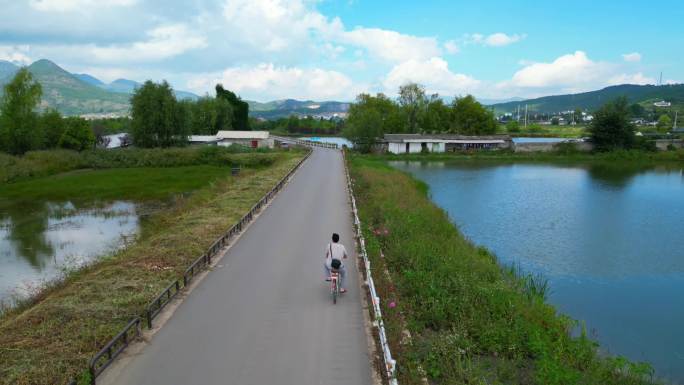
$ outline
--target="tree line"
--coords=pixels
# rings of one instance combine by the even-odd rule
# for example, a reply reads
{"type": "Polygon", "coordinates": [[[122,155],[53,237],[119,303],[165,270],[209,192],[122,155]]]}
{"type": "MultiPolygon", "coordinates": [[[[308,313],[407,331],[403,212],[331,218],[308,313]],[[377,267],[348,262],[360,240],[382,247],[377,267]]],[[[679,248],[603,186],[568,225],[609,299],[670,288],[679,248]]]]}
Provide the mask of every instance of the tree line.
{"type": "Polygon", "coordinates": [[[455,98],[452,103],[446,103],[438,94],[426,95],[425,89],[421,84],[409,83],[400,87],[397,99],[393,99],[381,93],[375,95],[365,94],[358,95],[355,103],[350,106],[349,114],[343,132],[344,136],[354,143],[356,147],[362,151],[369,151],[386,133],[420,133],[433,134],[444,133],[468,135],[487,135],[496,133],[498,124],[493,112],[483,106],[471,95],[455,98]]]}
{"type": "Polygon", "coordinates": [[[22,68],[4,88],[4,94],[0,104],[0,150],[12,154],[22,154],[28,151],[57,148],[80,150],[93,147],[97,141],[88,121],[78,117],[63,118],[57,110],[48,110],[40,114],[35,110],[41,101],[42,89],[40,84],[34,80],[32,75],[26,68],[22,68]]]}
{"type": "Polygon", "coordinates": [[[63,117],[57,110],[51,109],[39,112],[43,88],[26,68],[21,68],[4,88],[4,93],[0,103],[0,151],[20,155],[29,151],[62,148],[80,151],[93,148],[97,145],[107,147],[106,135],[117,129],[130,133],[132,144],[138,147],[161,147],[182,146],[187,144],[189,135],[215,135],[219,130],[249,129],[248,110],[250,106],[234,93],[217,84],[215,97],[204,96],[195,101],[177,100],[170,85],[165,81],[158,83],[148,81],[135,91],[131,98],[131,118],[101,119],[90,122],[80,117],[63,117]]]}
{"type": "Polygon", "coordinates": [[[340,134],[344,126],[344,121],[341,119],[331,119],[319,118],[317,119],[312,116],[300,117],[296,115],[290,115],[289,117],[285,117],[273,120],[263,120],[251,119],[251,126],[256,130],[263,130],[273,132],[278,132],[292,134],[323,135],[335,135],[340,134]]]}

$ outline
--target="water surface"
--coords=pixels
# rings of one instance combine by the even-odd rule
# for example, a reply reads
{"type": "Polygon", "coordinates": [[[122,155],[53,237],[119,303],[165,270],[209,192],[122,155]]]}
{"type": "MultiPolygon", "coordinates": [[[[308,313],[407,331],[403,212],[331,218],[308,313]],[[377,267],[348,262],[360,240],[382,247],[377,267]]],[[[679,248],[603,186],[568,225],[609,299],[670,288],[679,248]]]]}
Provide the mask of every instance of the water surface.
{"type": "Polygon", "coordinates": [[[76,268],[100,256],[122,247],[138,233],[140,228],[138,210],[136,203],[125,201],[118,201],[111,203],[76,207],[72,202],[4,202],[0,207],[0,301],[11,304],[16,296],[21,297],[34,293],[45,283],[58,278],[65,269],[76,268]]]}
{"type": "Polygon", "coordinates": [[[391,162],[396,167],[408,171],[429,185],[432,199],[445,209],[466,236],[496,253],[502,263],[519,265],[525,272],[542,273],[548,279],[552,290],[548,300],[561,311],[583,322],[605,351],[626,356],[634,360],[651,362],[657,374],[671,379],[676,383],[684,383],[684,236],[684,175],[681,167],[637,168],[594,166],[563,167],[546,165],[478,163],[447,163],[391,162]]]}

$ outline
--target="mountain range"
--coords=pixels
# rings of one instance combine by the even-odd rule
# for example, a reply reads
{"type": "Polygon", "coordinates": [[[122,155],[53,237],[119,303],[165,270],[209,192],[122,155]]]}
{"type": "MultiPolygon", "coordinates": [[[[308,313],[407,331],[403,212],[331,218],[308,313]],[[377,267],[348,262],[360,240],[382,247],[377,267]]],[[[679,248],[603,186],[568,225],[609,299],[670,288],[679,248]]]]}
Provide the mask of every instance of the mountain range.
{"type": "MultiPolygon", "coordinates": [[[[132,80],[118,79],[108,84],[88,74],[71,74],[48,59],[41,59],[31,64],[28,69],[42,86],[43,90],[41,108],[55,108],[65,115],[105,114],[128,115],[130,108],[130,96],[141,83],[132,80]]],[[[653,103],[663,100],[672,103],[672,107],[684,113],[684,84],[664,85],[660,86],[623,84],[595,91],[573,94],[548,96],[531,99],[513,98],[502,100],[478,99],[484,104],[493,109],[497,114],[511,112],[527,107],[530,112],[551,113],[579,109],[590,111],[595,110],[607,101],[619,96],[626,96],[631,103],[638,103],[647,108],[653,107],[653,103]]],[[[273,119],[292,115],[322,117],[345,116],[349,109],[351,103],[345,102],[284,99],[265,103],[248,101],[250,108],[250,116],[267,119],[273,119]]],[[[10,81],[20,67],[10,62],[0,60],[0,96],[2,92],[2,86],[10,81]]],[[[198,95],[183,91],[174,91],[179,99],[197,99],[198,95]]]]}
{"type": "Polygon", "coordinates": [[[292,115],[322,117],[329,118],[335,116],[345,117],[349,109],[350,103],[346,102],[330,101],[317,102],[309,100],[305,101],[300,101],[292,99],[279,100],[263,103],[252,101],[247,101],[250,108],[250,116],[267,119],[275,119],[292,115]]]}
{"type": "MultiPolygon", "coordinates": [[[[107,84],[88,74],[72,74],[48,59],[40,59],[27,67],[37,81],[41,84],[43,93],[41,103],[41,108],[53,108],[65,115],[106,114],[127,115],[130,108],[130,96],[141,83],[125,79],[119,79],[107,84]]],[[[0,86],[9,82],[20,67],[10,62],[0,60],[0,86]]],[[[183,99],[196,99],[199,97],[193,93],[182,91],[174,91],[177,97],[183,99]]]]}
{"type": "Polygon", "coordinates": [[[497,113],[510,113],[516,111],[519,107],[521,112],[527,104],[528,111],[543,113],[553,113],[578,109],[589,111],[594,111],[608,101],[621,96],[626,96],[630,103],[637,103],[646,108],[652,108],[654,102],[665,101],[670,102],[673,108],[684,109],[684,84],[657,85],[640,85],[624,84],[604,88],[600,90],[574,94],[548,96],[532,99],[498,103],[490,105],[497,113]]]}

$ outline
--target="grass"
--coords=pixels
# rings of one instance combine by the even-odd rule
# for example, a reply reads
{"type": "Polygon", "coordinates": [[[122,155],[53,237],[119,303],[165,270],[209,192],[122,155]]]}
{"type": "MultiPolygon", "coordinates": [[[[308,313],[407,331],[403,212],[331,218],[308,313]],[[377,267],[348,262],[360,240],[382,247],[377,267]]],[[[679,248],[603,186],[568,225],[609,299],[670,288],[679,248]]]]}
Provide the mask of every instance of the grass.
{"type": "Polygon", "coordinates": [[[16,201],[21,200],[50,200],[54,201],[81,200],[85,201],[100,200],[129,199],[138,201],[147,200],[163,200],[174,194],[180,194],[193,191],[231,173],[231,168],[225,167],[202,165],[167,168],[139,168],[96,170],[81,170],[9,184],[0,191],[0,202],[4,199],[16,201]]]}
{"type": "Polygon", "coordinates": [[[265,193],[296,164],[303,155],[300,151],[278,154],[270,168],[245,169],[237,178],[225,176],[219,177],[212,183],[179,200],[174,207],[152,217],[145,233],[132,245],[120,252],[101,259],[93,265],[72,273],[20,307],[6,313],[0,319],[0,384],[24,385],[29,384],[63,384],[78,376],[85,383],[84,371],[90,358],[134,316],[141,314],[146,304],[154,298],[214,241],[217,237],[234,223],[265,193]]]}
{"type": "Polygon", "coordinates": [[[576,322],[558,313],[554,307],[545,302],[547,287],[544,279],[537,276],[523,276],[513,268],[502,268],[492,253],[469,242],[451,222],[444,211],[434,205],[427,196],[427,185],[370,157],[352,156],[349,161],[369,255],[377,271],[388,270],[391,280],[384,274],[376,274],[374,278],[382,303],[382,309],[393,354],[398,358],[398,379],[400,384],[422,384],[421,379],[424,375],[433,384],[652,384],[653,371],[648,364],[630,362],[623,358],[600,357],[597,345],[583,333],[577,338],[570,337],[570,331],[577,326],[576,322]],[[405,340],[404,327],[413,335],[410,343],[405,340]],[[386,306],[393,301],[397,307],[386,306]]]}
{"type": "Polygon", "coordinates": [[[583,137],[588,135],[586,128],[586,126],[580,125],[572,126],[568,125],[562,126],[530,124],[526,130],[521,122],[519,132],[508,132],[505,125],[500,124],[497,129],[497,134],[508,134],[515,137],[550,137],[573,138],[583,137]],[[531,130],[530,127],[534,127],[531,130]]]}
{"type": "Polygon", "coordinates": [[[270,151],[242,149],[237,146],[224,147],[210,146],[193,146],[182,148],[154,149],[142,149],[130,148],[111,150],[96,150],[80,152],[65,150],[56,150],[28,152],[22,156],[13,156],[0,152],[0,184],[20,181],[80,169],[98,169],[152,167],[174,167],[200,165],[231,166],[249,167],[266,166],[274,162],[276,154],[270,151]]]}
{"type": "Polygon", "coordinates": [[[501,162],[540,162],[563,163],[613,163],[618,162],[622,163],[641,164],[678,163],[684,162],[684,150],[651,152],[639,150],[619,150],[608,152],[582,152],[574,150],[567,146],[561,146],[561,150],[553,152],[515,152],[508,150],[441,153],[411,154],[388,154],[377,155],[376,159],[389,160],[447,161],[452,160],[489,160],[501,162]]]}

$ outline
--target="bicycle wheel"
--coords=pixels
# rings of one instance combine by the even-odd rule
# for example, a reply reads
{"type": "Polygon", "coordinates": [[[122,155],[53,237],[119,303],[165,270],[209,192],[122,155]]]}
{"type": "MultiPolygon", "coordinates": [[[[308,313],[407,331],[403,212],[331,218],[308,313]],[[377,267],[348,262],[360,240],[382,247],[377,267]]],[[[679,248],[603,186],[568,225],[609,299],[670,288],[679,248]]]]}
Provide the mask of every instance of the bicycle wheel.
{"type": "Polygon", "coordinates": [[[333,304],[336,304],[337,296],[339,291],[339,287],[338,283],[337,278],[333,278],[332,282],[331,283],[331,291],[333,302],[333,304]]]}

